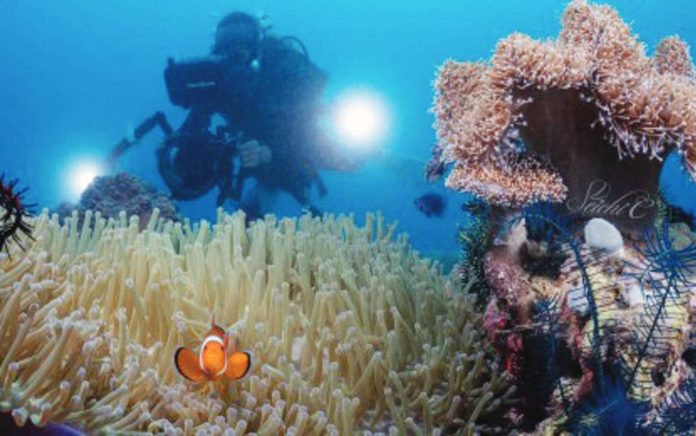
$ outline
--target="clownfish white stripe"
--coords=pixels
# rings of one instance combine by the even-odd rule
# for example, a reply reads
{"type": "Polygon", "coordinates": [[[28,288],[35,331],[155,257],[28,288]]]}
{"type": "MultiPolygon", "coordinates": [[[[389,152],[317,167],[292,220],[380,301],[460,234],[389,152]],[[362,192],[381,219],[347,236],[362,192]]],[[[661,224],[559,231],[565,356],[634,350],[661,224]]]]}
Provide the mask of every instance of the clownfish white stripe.
{"type": "MultiPolygon", "coordinates": [[[[201,352],[200,350],[199,360],[201,368],[205,368],[204,361],[204,351],[207,344],[211,342],[216,342],[220,344],[220,345],[224,347],[224,341],[219,337],[214,335],[210,335],[204,340],[201,346],[201,352]]],[[[224,359],[224,365],[221,370],[216,373],[215,376],[219,376],[225,372],[227,368],[227,359],[224,359]]]]}

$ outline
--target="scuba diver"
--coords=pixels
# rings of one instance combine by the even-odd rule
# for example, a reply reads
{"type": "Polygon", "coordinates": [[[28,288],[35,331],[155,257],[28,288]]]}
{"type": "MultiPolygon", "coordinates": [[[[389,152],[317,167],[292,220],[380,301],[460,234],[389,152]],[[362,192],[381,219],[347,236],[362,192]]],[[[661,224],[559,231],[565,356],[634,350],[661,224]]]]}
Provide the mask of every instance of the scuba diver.
{"type": "Polygon", "coordinates": [[[269,34],[257,18],[245,13],[232,12],[218,23],[211,55],[200,59],[178,62],[170,59],[164,74],[170,101],[189,110],[188,116],[178,130],[174,130],[160,111],[136,128],[131,138],[125,139],[114,148],[109,159],[111,165],[130,147],[157,125],[164,131],[166,139],[157,151],[158,170],[175,199],[188,200],[202,196],[216,185],[219,189],[216,205],[221,206],[228,199],[235,201],[251,220],[261,217],[272,209],[279,191],[286,191],[306,210],[316,215],[318,211],[309,201],[309,189],[315,185],[321,197],[327,193],[318,169],[347,171],[355,168],[356,164],[338,151],[319,130],[318,119],[323,109],[320,102],[327,76],[311,62],[304,46],[297,38],[291,36],[279,37],[269,34]],[[219,117],[222,121],[212,133],[213,122],[219,117]],[[252,179],[256,182],[245,190],[245,182],[252,179]]]}

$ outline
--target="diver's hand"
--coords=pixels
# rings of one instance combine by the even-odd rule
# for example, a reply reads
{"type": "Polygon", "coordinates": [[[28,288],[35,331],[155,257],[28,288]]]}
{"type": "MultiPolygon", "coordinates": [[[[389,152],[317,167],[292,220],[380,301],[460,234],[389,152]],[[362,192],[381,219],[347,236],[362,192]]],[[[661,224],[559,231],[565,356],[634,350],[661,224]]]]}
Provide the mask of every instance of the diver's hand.
{"type": "Polygon", "coordinates": [[[270,148],[261,144],[257,140],[252,140],[244,143],[239,146],[240,157],[241,161],[241,166],[245,168],[251,168],[266,164],[271,161],[272,155],[270,148]]]}

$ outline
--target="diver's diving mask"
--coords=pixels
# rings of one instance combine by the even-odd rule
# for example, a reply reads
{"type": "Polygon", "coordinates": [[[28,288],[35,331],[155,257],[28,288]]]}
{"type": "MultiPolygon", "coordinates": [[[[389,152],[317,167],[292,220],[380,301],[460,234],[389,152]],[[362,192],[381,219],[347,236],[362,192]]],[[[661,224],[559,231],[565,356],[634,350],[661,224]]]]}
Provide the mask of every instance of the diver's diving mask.
{"type": "Polygon", "coordinates": [[[218,27],[215,37],[215,43],[212,51],[214,54],[224,56],[228,58],[232,61],[256,71],[260,68],[261,48],[261,42],[263,39],[263,33],[258,24],[254,21],[253,23],[244,21],[225,24],[218,27]]]}

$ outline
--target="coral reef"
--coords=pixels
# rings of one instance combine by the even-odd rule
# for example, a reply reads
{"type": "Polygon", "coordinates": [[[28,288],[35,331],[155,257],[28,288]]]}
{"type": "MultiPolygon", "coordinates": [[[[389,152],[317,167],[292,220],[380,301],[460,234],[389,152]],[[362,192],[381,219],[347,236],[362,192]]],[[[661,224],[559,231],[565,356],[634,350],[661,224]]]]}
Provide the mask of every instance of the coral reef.
{"type": "Polygon", "coordinates": [[[168,219],[176,221],[182,221],[182,217],[178,215],[176,206],[168,196],[159,192],[149,184],[135,176],[127,173],[119,173],[112,176],[98,176],[83,193],[77,205],[66,203],[59,205],[56,211],[63,218],[71,216],[73,210],[77,210],[81,221],[86,211],[100,212],[102,217],[117,219],[121,211],[125,211],[127,216],[136,215],[140,218],[140,223],[147,223],[155,208],[159,209],[159,216],[164,219],[168,219]]]}
{"type": "MultiPolygon", "coordinates": [[[[689,351],[695,336],[696,302],[696,236],[683,224],[673,225],[664,220],[640,242],[617,249],[616,243],[598,248],[595,243],[596,222],[591,221],[585,227],[586,242],[577,241],[571,222],[553,214],[552,209],[537,208],[523,212],[524,225],[517,219],[485,256],[486,277],[493,295],[486,311],[486,330],[500,355],[504,368],[514,377],[519,401],[510,414],[518,429],[525,431],[563,429],[574,434],[619,434],[630,429],[641,434],[660,428],[694,429],[678,417],[696,414],[696,407],[688,405],[696,375],[689,360],[689,351]],[[549,259],[561,259],[555,275],[535,268],[539,264],[554,265],[549,259]],[[525,253],[539,259],[537,263],[525,262],[525,253]],[[549,231],[539,232],[545,222],[549,231]]],[[[604,222],[602,231],[606,233],[609,223],[604,222]]]]}
{"type": "Polygon", "coordinates": [[[0,261],[0,411],[9,411],[20,426],[29,421],[42,427],[49,422],[68,423],[87,432],[168,431],[219,433],[229,430],[259,434],[352,434],[360,429],[405,434],[458,431],[467,434],[495,431],[512,393],[506,378],[492,362],[492,349],[481,335],[483,318],[473,310],[471,300],[454,289],[433,264],[411,252],[406,236],[395,237],[394,227],[385,225],[382,218],[368,215],[364,226],[358,227],[350,216],[275,220],[271,215],[246,228],[244,214],[227,215],[220,211],[216,225],[201,222],[193,226],[161,220],[156,209],[142,232],[138,216],[107,219],[86,210],[81,227],[76,212],[61,225],[57,216],[44,212],[33,220],[35,241],[26,241],[26,253],[13,246],[0,261]],[[249,378],[234,383],[224,380],[197,385],[186,383],[176,372],[173,360],[176,346],[194,346],[209,327],[212,314],[236,340],[239,347],[252,349],[257,362],[249,378]]]}
{"type": "Polygon", "coordinates": [[[677,37],[669,37],[659,44],[652,59],[647,56],[644,47],[613,8],[575,0],[565,10],[558,39],[541,42],[521,34],[513,34],[500,41],[490,63],[463,63],[448,61],[441,67],[436,82],[435,114],[438,139],[428,173],[432,177],[442,172],[443,163],[455,163],[445,183],[453,189],[471,192],[496,205],[518,207],[538,201],[567,202],[566,207],[587,217],[603,216],[625,229],[641,229],[654,218],[661,158],[675,147],[682,156],[684,165],[696,180],[696,83],[687,45],[677,37]]]}
{"type": "Polygon", "coordinates": [[[541,42],[517,33],[500,41],[489,63],[446,62],[438,73],[434,110],[438,140],[425,176],[435,179],[453,164],[446,183],[450,188],[473,193],[494,212],[484,228],[475,225],[459,237],[467,253],[458,271],[475,271],[486,279],[477,306],[484,311],[484,327],[503,367],[514,379],[516,402],[507,415],[518,431],[552,434],[639,434],[694,431],[695,393],[696,235],[687,227],[691,220],[678,210],[665,206],[658,185],[662,157],[676,148],[686,169],[696,181],[696,78],[688,47],[679,37],[666,37],[657,47],[652,59],[613,8],[575,0],[565,9],[561,34],[554,40],[541,42]]]}

